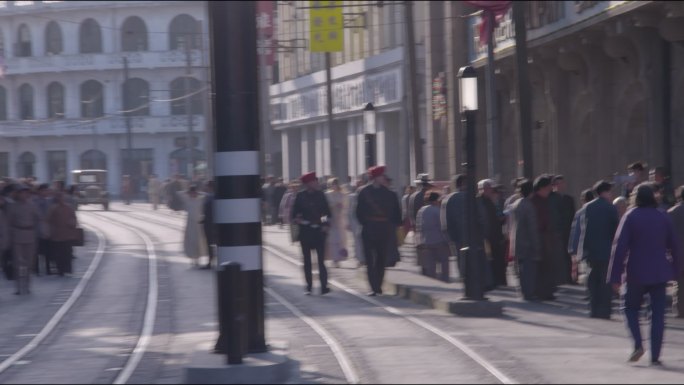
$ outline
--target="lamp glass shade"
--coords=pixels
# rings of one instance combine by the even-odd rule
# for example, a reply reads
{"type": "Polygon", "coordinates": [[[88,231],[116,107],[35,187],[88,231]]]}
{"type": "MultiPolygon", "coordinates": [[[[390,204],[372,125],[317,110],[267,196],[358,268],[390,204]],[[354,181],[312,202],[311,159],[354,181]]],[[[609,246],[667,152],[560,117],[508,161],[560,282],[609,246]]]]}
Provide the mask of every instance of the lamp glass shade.
{"type": "Polygon", "coordinates": [[[373,109],[371,104],[371,108],[365,108],[363,112],[364,126],[364,134],[376,134],[376,113],[375,109],[373,109]]]}
{"type": "Polygon", "coordinates": [[[477,77],[463,77],[459,79],[459,90],[460,112],[469,111],[474,111],[478,110],[478,90],[477,77]]]}

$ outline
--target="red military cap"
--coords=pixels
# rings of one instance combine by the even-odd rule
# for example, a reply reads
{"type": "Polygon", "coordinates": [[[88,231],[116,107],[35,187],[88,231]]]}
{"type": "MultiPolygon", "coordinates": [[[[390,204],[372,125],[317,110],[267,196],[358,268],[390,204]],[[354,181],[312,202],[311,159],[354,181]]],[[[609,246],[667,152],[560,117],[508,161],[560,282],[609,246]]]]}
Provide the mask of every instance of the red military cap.
{"type": "Polygon", "coordinates": [[[308,172],[310,173],[303,174],[300,178],[300,179],[303,184],[308,184],[306,183],[312,182],[317,180],[317,177],[315,172],[308,172]]]}
{"type": "Polygon", "coordinates": [[[386,168],[385,166],[374,166],[370,168],[369,167],[368,173],[370,178],[375,178],[379,176],[384,175],[386,168]]]}

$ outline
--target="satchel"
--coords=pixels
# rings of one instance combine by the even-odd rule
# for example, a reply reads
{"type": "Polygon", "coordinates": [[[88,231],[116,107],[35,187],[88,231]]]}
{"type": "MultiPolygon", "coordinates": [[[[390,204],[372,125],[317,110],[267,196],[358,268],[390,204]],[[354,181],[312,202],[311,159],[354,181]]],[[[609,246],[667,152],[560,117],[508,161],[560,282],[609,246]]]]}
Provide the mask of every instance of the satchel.
{"type": "Polygon", "coordinates": [[[78,226],[75,230],[76,237],[73,242],[73,246],[81,247],[84,246],[85,242],[85,238],[84,229],[79,227],[78,226]]]}

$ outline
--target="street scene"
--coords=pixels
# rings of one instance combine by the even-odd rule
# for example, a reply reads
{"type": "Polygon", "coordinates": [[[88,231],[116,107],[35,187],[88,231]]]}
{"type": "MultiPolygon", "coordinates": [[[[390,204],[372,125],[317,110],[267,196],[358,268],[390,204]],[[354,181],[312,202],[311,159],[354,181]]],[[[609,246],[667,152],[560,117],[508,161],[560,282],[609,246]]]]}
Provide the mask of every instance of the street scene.
{"type": "Polygon", "coordinates": [[[684,1],[141,1],[0,1],[0,383],[290,384],[381,383],[682,383],[684,368],[684,117],[679,107],[684,97],[684,1]]]}

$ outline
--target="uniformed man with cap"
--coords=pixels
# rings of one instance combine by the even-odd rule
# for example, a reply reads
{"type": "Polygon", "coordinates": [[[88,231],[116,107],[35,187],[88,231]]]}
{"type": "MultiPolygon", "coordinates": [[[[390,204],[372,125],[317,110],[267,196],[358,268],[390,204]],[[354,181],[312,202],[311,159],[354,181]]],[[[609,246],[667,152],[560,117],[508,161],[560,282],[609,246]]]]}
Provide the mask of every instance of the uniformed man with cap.
{"type": "Polygon", "coordinates": [[[318,181],[315,171],[300,176],[300,180],[305,188],[296,195],[291,214],[292,223],[298,224],[300,229],[299,238],[304,258],[304,271],[306,282],[305,294],[310,295],[312,290],[312,273],[311,250],[315,248],[317,256],[322,296],[330,291],[327,284],[327,270],[324,262],[325,241],[328,224],[332,215],[325,194],[320,190],[318,181]]]}
{"type": "Polygon", "coordinates": [[[368,171],[370,183],[360,189],[357,200],[356,215],[358,220],[362,227],[362,237],[364,248],[364,254],[366,261],[368,278],[371,289],[368,296],[374,296],[382,293],[382,284],[384,277],[386,262],[388,253],[389,239],[392,232],[396,232],[397,227],[401,225],[401,211],[397,196],[385,186],[385,166],[373,166],[368,171]]]}

